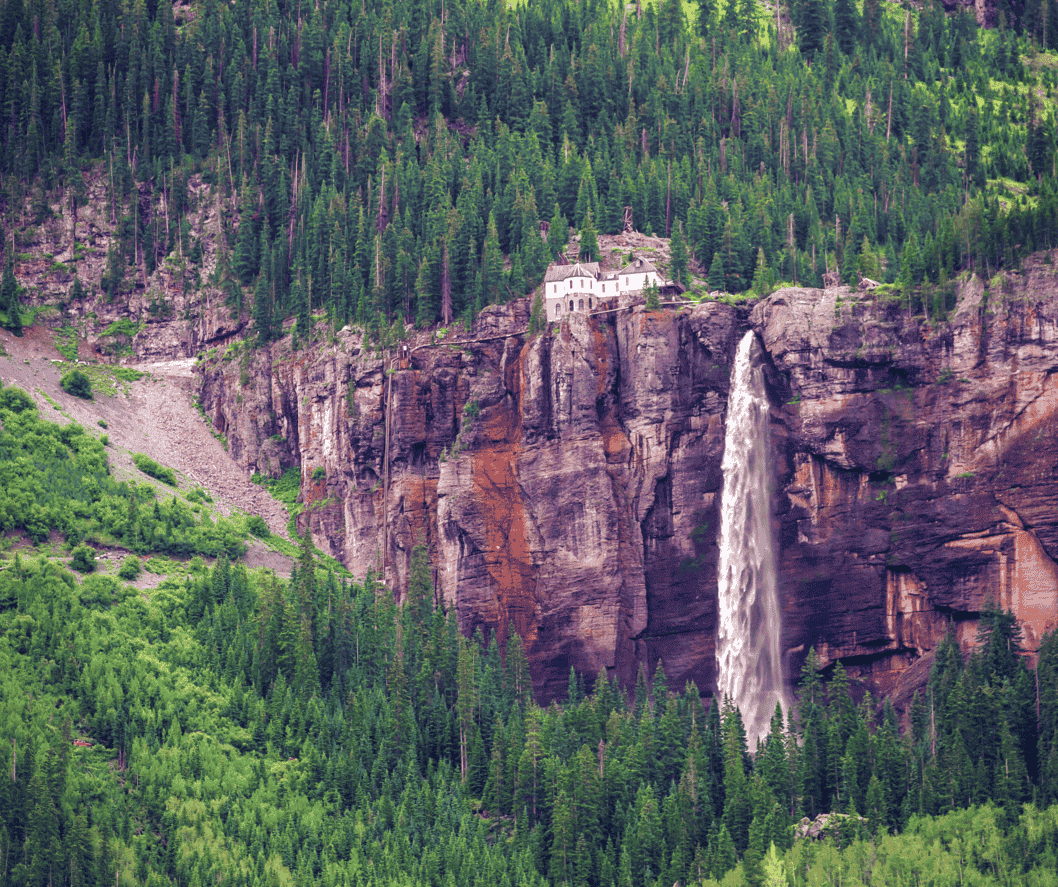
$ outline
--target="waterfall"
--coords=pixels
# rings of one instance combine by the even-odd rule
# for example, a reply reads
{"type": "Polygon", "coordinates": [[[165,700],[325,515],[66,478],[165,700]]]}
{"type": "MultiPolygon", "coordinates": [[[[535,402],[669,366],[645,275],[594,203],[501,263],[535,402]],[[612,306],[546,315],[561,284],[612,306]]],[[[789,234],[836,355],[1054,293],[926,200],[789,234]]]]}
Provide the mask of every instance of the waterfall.
{"type": "Polygon", "coordinates": [[[771,525],[769,453],[769,410],[755,333],[747,332],[739,344],[729,393],[725,437],[718,578],[719,594],[719,627],[717,644],[718,700],[729,698],[741,711],[750,751],[755,750],[757,739],[766,736],[777,701],[787,710],[780,645],[781,618],[776,586],[775,556],[771,525]]]}

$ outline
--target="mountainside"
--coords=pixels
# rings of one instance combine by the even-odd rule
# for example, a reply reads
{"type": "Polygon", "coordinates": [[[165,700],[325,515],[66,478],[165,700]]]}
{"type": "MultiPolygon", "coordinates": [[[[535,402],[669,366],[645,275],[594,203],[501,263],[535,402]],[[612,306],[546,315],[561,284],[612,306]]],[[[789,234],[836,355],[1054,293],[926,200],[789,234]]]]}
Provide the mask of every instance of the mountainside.
{"type": "MultiPolygon", "coordinates": [[[[672,680],[714,687],[718,508],[728,377],[736,342],[747,327],[761,335],[773,388],[777,526],[790,674],[813,644],[825,662],[839,658],[880,693],[896,689],[902,671],[932,649],[951,618],[967,643],[986,596],[1019,614],[1029,649],[1035,647],[1058,610],[1052,437],[1044,431],[1053,409],[1055,267],[1045,252],[1025,261],[1021,270],[963,283],[949,321],[929,322],[899,298],[842,289],[782,289],[750,310],[715,300],[679,310],[637,308],[570,320],[530,338],[528,299],[485,309],[470,332],[426,331],[383,353],[350,327],[295,350],[290,335],[257,350],[244,343],[245,323],[206,276],[190,290],[176,273],[156,278],[154,288],[119,302],[88,295],[65,304],[66,319],[42,311],[41,322],[75,327],[94,351],[160,361],[199,355],[195,385],[201,405],[241,470],[268,477],[299,470],[304,527],[357,575],[378,571],[403,592],[411,551],[418,540],[428,542],[440,594],[457,605],[463,630],[484,626],[504,636],[511,623],[526,640],[537,688],[546,698],[564,692],[570,666],[590,675],[604,667],[628,686],[639,664],[663,660],[672,680]],[[386,409],[391,410],[387,479],[386,409]]],[[[61,297],[69,278],[42,257],[62,243],[65,216],[38,234],[39,256],[20,263],[19,276],[46,303],[61,297]]],[[[81,211],[86,252],[102,265],[105,215],[97,204],[81,211]]],[[[195,190],[194,229],[206,234],[220,219],[208,190],[195,190]]],[[[216,241],[203,235],[203,273],[216,264],[216,241]]],[[[910,672],[909,687],[926,672],[910,672]]]]}
{"type": "Polygon", "coordinates": [[[630,685],[640,662],[713,687],[720,458],[733,345],[746,328],[762,337],[773,387],[777,525],[790,674],[813,645],[886,692],[954,618],[965,642],[987,594],[1020,612],[1028,645],[1037,644],[1055,609],[1048,436],[1033,437],[1050,416],[1052,270],[1041,257],[1058,245],[1055,0],[1002,9],[990,2],[927,4],[913,12],[874,2],[796,2],[774,18],[755,4],[703,4],[692,21],[677,0],[631,6],[549,0],[532,4],[264,4],[203,0],[188,5],[8,4],[0,25],[0,107],[12,109],[0,133],[0,209],[4,226],[0,326],[48,325],[107,359],[200,359],[200,404],[240,470],[300,484],[301,524],[360,577],[373,570],[405,593],[412,547],[427,542],[440,595],[456,604],[462,629],[522,633],[544,698],[562,693],[570,667],[592,674],[603,668],[630,685]],[[529,294],[561,255],[620,264],[632,237],[671,243],[662,270],[692,292],[697,307],[648,311],[645,306],[569,321],[531,337],[529,294]],[[874,297],[845,289],[866,277],[884,282],[874,297]],[[703,290],[744,295],[708,301],[703,290]]]}
{"type": "Polygon", "coordinates": [[[528,337],[526,302],[486,311],[470,335],[435,344],[413,342],[408,359],[364,349],[358,336],[343,331],[332,345],[292,352],[286,342],[232,361],[220,354],[202,364],[202,404],[236,459],[254,472],[300,465],[305,525],[357,574],[380,569],[398,588],[406,588],[409,554],[417,540],[428,542],[441,595],[456,605],[464,631],[483,625],[503,635],[509,622],[524,636],[538,691],[549,697],[563,692],[570,667],[592,674],[605,667],[629,683],[639,662],[663,659],[670,680],[713,687],[719,488],[728,376],[737,339],[746,327],[758,332],[770,360],[784,641],[793,675],[810,646],[883,692],[954,623],[963,642],[972,642],[976,615],[989,597],[1017,614],[1031,650],[1058,615],[1058,485],[1050,424],[1058,402],[1051,377],[1058,365],[1058,278],[1046,255],[984,287],[976,277],[963,286],[951,322],[935,325],[909,315],[900,301],[847,290],[782,289],[747,311],[714,301],[676,311],[635,309],[569,319],[549,334],[528,337]],[[388,499],[385,467],[387,410],[390,416],[388,499]]]}

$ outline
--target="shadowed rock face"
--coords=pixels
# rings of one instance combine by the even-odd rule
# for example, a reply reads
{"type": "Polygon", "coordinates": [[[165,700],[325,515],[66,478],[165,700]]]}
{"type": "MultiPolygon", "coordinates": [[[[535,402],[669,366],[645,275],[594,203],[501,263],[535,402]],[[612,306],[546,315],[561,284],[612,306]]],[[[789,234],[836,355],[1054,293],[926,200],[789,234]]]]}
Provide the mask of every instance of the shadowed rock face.
{"type": "Polygon", "coordinates": [[[969,644],[977,615],[989,595],[1018,614],[1029,649],[1058,619],[1058,441],[1054,433],[1058,399],[1058,283],[1048,264],[1031,263],[999,293],[969,283],[950,323],[927,326],[899,308],[847,290],[782,290],[745,313],[717,302],[675,312],[638,310],[567,319],[553,334],[527,338],[528,306],[523,302],[484,312],[472,333],[436,346],[425,336],[409,344],[409,354],[387,362],[346,331],[334,343],[291,353],[285,344],[229,362],[219,357],[202,365],[202,404],[236,459],[249,470],[274,475],[292,464],[302,467],[303,526],[358,576],[375,569],[403,591],[412,547],[420,540],[429,545],[439,594],[456,608],[462,629],[496,631],[503,640],[510,624],[524,637],[537,691],[545,699],[564,693],[570,667],[594,676],[602,667],[630,685],[640,664],[663,660],[671,686],[693,678],[704,691],[715,686],[717,522],[728,376],[738,338],[748,325],[759,334],[767,354],[776,478],[775,504],[785,651],[793,675],[812,645],[827,663],[839,658],[877,692],[900,691],[900,675],[933,648],[950,621],[969,644]],[[387,409],[390,471],[385,473],[387,409]]]}
{"type": "Polygon", "coordinates": [[[751,319],[773,361],[777,408],[774,417],[781,472],[777,504],[785,642],[795,669],[813,644],[825,662],[841,658],[880,692],[898,689],[899,674],[919,656],[931,650],[951,622],[965,646],[975,640],[976,616],[989,597],[1018,615],[1027,649],[1036,649],[1044,633],[1058,624],[1058,409],[1058,284],[1051,265],[1035,261],[990,294],[975,280],[964,288],[951,322],[930,327],[908,318],[898,305],[880,305],[847,291],[783,290],[754,308],[751,319]]]}
{"type": "Polygon", "coordinates": [[[404,590],[411,549],[420,539],[429,545],[440,596],[456,607],[461,627],[470,633],[479,626],[505,637],[511,623],[525,640],[537,690],[545,698],[564,692],[571,666],[593,677],[602,668],[631,684],[639,662],[663,659],[670,674],[710,687],[714,680],[718,492],[729,365],[744,316],[729,306],[711,303],[681,312],[633,310],[589,318],[574,316],[554,335],[526,337],[527,306],[520,304],[486,312],[475,327],[472,344],[433,346],[428,338],[410,344],[410,354],[387,363],[345,331],[328,347],[291,352],[285,344],[229,362],[221,356],[202,364],[202,404],[235,458],[250,470],[274,476],[290,465],[301,465],[306,508],[300,522],[311,526],[318,543],[360,576],[373,569],[404,590]],[[391,384],[388,501],[385,476],[386,378],[391,384]],[[310,480],[320,466],[327,478],[310,480]]]}

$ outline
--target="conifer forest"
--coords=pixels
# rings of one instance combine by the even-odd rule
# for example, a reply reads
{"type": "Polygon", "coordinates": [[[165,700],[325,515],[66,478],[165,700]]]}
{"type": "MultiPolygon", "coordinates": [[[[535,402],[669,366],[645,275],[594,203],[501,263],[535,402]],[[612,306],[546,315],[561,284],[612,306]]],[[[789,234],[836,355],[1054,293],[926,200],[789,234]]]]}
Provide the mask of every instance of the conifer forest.
{"type": "MultiPolygon", "coordinates": [[[[953,309],[959,275],[989,277],[1058,242],[1058,1],[996,0],[986,28],[960,5],[849,0],[634,0],[120,0],[0,0],[0,206],[5,233],[0,325],[21,334],[25,309],[14,270],[22,231],[64,206],[76,254],[79,211],[98,182],[115,229],[101,280],[74,280],[102,300],[120,300],[172,255],[195,264],[208,236],[218,259],[210,280],[248,320],[247,348],[291,334],[296,344],[349,324],[388,344],[410,329],[470,322],[483,308],[531,294],[576,233],[582,259],[598,259],[596,236],[634,228],[671,241],[673,279],[747,301],[782,285],[821,286],[828,272],[853,285],[869,276],[914,311],[939,320],[953,309]],[[192,181],[217,203],[218,235],[191,226],[192,181]]],[[[571,670],[566,699],[538,705],[518,634],[465,637],[435,592],[427,548],[415,548],[408,594],[396,596],[375,577],[353,578],[301,536],[289,580],[242,563],[249,542],[269,533],[259,517],[212,517],[204,490],[182,490],[165,467],[141,457],[142,483],[118,479],[98,430],[52,423],[24,390],[0,388],[0,887],[383,887],[670,887],[678,885],[1051,885],[1058,870],[1058,634],[1047,635],[1037,656],[1024,656],[1015,617],[990,605],[969,655],[949,632],[907,710],[859,691],[839,663],[824,668],[810,652],[789,711],[776,710],[768,736],[751,748],[737,707],[642,668],[634,688],[571,670]],[[129,583],[156,558],[185,558],[189,568],[145,593],[129,583]],[[118,575],[96,571],[92,542],[126,553],[118,575]],[[829,813],[819,840],[797,825],[829,813]]],[[[89,378],[70,374],[63,390],[91,398],[89,378]]]]}

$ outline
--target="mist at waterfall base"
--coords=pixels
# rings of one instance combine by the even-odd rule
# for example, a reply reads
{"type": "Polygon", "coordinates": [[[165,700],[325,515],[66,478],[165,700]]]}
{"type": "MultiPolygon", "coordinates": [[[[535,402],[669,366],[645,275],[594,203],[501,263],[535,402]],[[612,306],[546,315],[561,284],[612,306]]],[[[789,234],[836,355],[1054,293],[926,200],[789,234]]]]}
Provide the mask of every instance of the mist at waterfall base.
{"type": "Polygon", "coordinates": [[[771,520],[769,452],[769,410],[756,335],[748,331],[739,344],[729,394],[723,462],[719,564],[719,624],[717,648],[718,676],[717,699],[729,699],[741,712],[750,751],[754,750],[758,739],[766,736],[777,701],[787,711],[780,644],[781,617],[776,586],[775,556],[771,520]]]}

